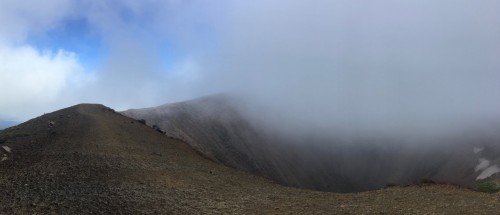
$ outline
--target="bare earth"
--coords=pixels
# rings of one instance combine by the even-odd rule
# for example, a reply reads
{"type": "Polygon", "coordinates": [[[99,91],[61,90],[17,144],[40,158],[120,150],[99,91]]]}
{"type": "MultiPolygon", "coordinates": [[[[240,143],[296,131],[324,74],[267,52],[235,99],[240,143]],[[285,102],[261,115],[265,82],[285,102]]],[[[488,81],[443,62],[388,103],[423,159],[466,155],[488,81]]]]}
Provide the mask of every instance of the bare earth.
{"type": "Polygon", "coordinates": [[[68,214],[107,213],[141,214],[145,213],[164,214],[435,214],[500,214],[500,194],[487,194],[445,185],[433,185],[401,187],[358,193],[343,194],[313,191],[284,187],[266,179],[220,165],[201,156],[186,144],[166,136],[136,121],[116,113],[101,105],[79,105],[36,118],[18,126],[0,132],[0,146],[10,147],[10,153],[1,148],[5,160],[0,162],[0,214],[68,214]]]}

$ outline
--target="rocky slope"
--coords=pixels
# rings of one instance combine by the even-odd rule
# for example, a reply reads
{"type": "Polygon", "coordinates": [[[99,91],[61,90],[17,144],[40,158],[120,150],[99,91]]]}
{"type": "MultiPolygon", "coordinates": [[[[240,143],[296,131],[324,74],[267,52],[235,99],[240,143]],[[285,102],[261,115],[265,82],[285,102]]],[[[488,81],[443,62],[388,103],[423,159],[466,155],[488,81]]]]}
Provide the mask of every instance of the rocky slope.
{"type": "Polygon", "coordinates": [[[0,163],[0,214],[104,214],[113,213],[136,214],[326,214],[493,214],[500,211],[500,194],[486,194],[447,185],[428,185],[404,187],[396,187],[370,192],[344,194],[321,192],[283,187],[269,180],[226,167],[204,158],[185,143],[168,137],[136,121],[121,115],[101,105],[79,105],[45,115],[0,132],[0,155],[5,158],[0,163]]]}
{"type": "Polygon", "coordinates": [[[325,191],[352,192],[379,189],[388,184],[407,184],[425,180],[431,180],[471,187],[476,185],[476,179],[492,175],[500,163],[500,129],[492,132],[487,136],[477,136],[464,134],[441,139],[421,139],[408,143],[404,140],[379,137],[367,139],[344,139],[333,136],[305,135],[292,135],[275,132],[245,113],[237,102],[225,96],[210,96],[190,101],[163,105],[158,107],[124,111],[123,114],[137,119],[143,119],[151,126],[159,127],[169,136],[185,141],[208,157],[225,165],[268,177],[284,185],[325,191]],[[422,144],[417,141],[426,142],[422,144]]]}

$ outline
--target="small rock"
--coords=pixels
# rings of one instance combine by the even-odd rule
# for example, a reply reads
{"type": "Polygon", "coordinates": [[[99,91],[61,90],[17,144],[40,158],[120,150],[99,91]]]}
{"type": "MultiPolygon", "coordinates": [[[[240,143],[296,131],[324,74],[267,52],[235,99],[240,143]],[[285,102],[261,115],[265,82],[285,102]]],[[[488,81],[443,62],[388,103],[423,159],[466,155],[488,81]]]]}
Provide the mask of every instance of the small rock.
{"type": "Polygon", "coordinates": [[[162,156],[162,154],[157,152],[153,152],[150,154],[158,156],[162,156]]]}
{"type": "Polygon", "coordinates": [[[6,146],[2,146],[2,147],[7,153],[11,153],[12,151],[10,147],[6,146]]]}

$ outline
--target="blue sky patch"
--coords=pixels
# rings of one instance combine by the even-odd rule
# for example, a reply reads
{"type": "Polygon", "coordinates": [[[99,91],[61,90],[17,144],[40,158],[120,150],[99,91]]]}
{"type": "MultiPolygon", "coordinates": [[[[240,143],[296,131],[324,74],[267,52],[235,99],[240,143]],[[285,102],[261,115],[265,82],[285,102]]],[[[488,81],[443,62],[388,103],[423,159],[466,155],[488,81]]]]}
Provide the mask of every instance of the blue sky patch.
{"type": "Polygon", "coordinates": [[[42,35],[29,36],[28,43],[40,50],[50,50],[55,52],[60,49],[75,53],[76,53],[80,62],[85,68],[87,70],[93,70],[101,64],[105,58],[106,54],[106,50],[97,32],[93,31],[90,27],[89,23],[84,19],[80,18],[75,18],[71,19],[68,19],[54,28],[42,35]]]}

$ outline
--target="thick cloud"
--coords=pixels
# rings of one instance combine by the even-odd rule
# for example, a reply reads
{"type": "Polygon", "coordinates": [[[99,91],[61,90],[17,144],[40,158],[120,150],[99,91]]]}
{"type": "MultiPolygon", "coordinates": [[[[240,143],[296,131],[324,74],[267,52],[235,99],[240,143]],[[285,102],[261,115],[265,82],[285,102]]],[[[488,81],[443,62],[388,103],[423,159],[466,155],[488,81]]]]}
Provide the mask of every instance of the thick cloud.
{"type": "Polygon", "coordinates": [[[48,30],[57,26],[58,22],[74,13],[74,2],[70,0],[49,0],[45,1],[29,0],[12,1],[8,0],[0,0],[0,39],[3,42],[7,41],[11,43],[21,43],[30,34],[42,34],[48,30]]]}
{"type": "MultiPolygon", "coordinates": [[[[106,54],[102,64],[94,71],[86,71],[78,57],[69,50],[47,54],[39,50],[33,50],[31,56],[46,60],[45,67],[36,66],[48,77],[57,76],[61,87],[39,88],[23,86],[14,70],[0,70],[2,76],[10,76],[10,86],[2,89],[28,89],[26,95],[8,99],[0,105],[4,115],[32,116],[38,105],[31,105],[33,109],[16,114],[5,107],[16,107],[22,104],[42,104],[37,101],[52,99],[60,105],[68,105],[72,102],[98,102],[120,109],[149,106],[186,99],[217,92],[228,92],[247,96],[270,110],[271,116],[279,116],[290,120],[289,124],[300,124],[305,126],[354,130],[384,130],[425,128],[432,130],[453,125],[475,123],[500,116],[500,93],[500,24],[500,2],[489,0],[472,2],[463,0],[357,1],[326,0],[310,1],[293,0],[287,1],[162,1],[74,1],[55,0],[41,4],[34,1],[0,1],[0,19],[4,58],[18,56],[17,51],[31,47],[24,39],[30,35],[39,35],[58,27],[68,19],[82,19],[89,25],[89,29],[102,41],[106,54]],[[78,87],[72,87],[74,83],[80,83],[78,87]],[[75,98],[70,101],[61,98],[75,98]]],[[[24,69],[26,76],[36,75],[33,69],[24,69]]]]}
{"type": "Polygon", "coordinates": [[[222,43],[220,55],[216,56],[217,85],[254,96],[275,108],[286,117],[308,126],[333,126],[339,129],[355,129],[384,130],[405,129],[414,132],[416,128],[431,130],[481,121],[500,116],[500,61],[500,25],[494,20],[500,20],[500,4],[496,1],[469,2],[465,1],[298,1],[277,1],[240,1],[235,4],[221,39],[222,43]]]}
{"type": "Polygon", "coordinates": [[[188,99],[205,94],[207,89],[198,87],[201,81],[199,77],[202,70],[199,65],[199,60],[207,51],[210,46],[207,42],[212,36],[206,33],[212,24],[217,18],[217,4],[213,5],[202,1],[159,1],[151,0],[138,3],[137,1],[118,1],[96,2],[84,4],[82,15],[98,33],[106,45],[108,55],[98,74],[96,82],[92,84],[89,91],[84,92],[84,98],[90,101],[102,103],[121,109],[158,105],[168,101],[176,101],[188,99]]]}

